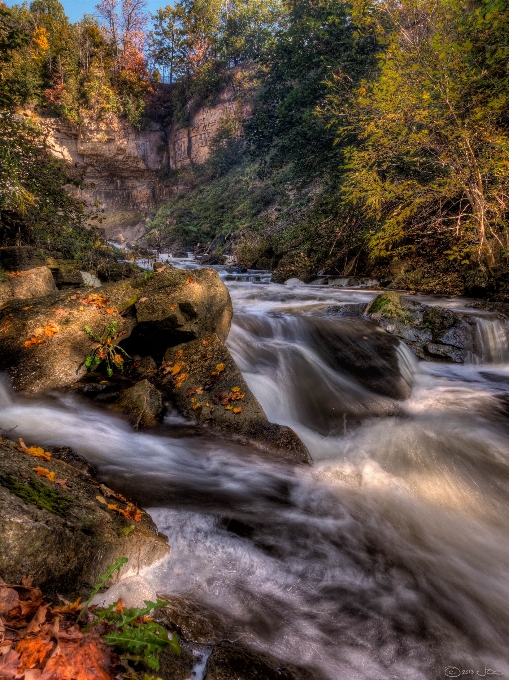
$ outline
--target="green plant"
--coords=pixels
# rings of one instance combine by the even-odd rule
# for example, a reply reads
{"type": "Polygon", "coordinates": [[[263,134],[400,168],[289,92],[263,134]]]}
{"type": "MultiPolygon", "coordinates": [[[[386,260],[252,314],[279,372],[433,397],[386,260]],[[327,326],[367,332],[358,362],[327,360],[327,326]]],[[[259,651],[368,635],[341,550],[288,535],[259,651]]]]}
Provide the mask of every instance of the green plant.
{"type": "Polygon", "coordinates": [[[85,358],[85,365],[89,371],[92,371],[100,365],[102,361],[106,361],[108,377],[112,377],[114,367],[118,368],[123,373],[124,359],[119,351],[126,357],[131,357],[119,346],[112,343],[120,334],[115,331],[119,322],[113,321],[108,326],[105,334],[102,338],[98,335],[88,326],[84,326],[84,329],[91,339],[98,343],[97,347],[85,358]]]}
{"type": "Polygon", "coordinates": [[[167,603],[158,599],[157,602],[145,601],[145,608],[124,608],[120,602],[116,602],[104,609],[93,611],[96,618],[92,625],[106,623],[110,631],[103,636],[103,640],[108,644],[125,652],[127,659],[146,663],[153,670],[159,670],[159,655],[164,649],[169,648],[176,654],[180,654],[180,648],[176,634],[169,636],[167,631],[164,627],[152,620],[150,616],[154,609],[160,608],[167,603]]]}
{"type": "Polygon", "coordinates": [[[108,579],[112,577],[115,571],[120,572],[121,567],[128,562],[128,558],[124,557],[120,557],[112,564],[107,567],[104,574],[100,575],[99,580],[94,586],[88,600],[84,603],[77,620],[79,621],[85,612],[95,596],[105,585],[108,579]]]}

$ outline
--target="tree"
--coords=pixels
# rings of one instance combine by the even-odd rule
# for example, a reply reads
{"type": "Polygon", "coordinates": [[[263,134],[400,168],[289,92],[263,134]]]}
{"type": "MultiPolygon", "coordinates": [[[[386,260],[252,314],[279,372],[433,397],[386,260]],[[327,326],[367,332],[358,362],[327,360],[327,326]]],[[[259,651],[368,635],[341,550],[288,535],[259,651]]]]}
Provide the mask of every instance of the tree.
{"type": "Polygon", "coordinates": [[[376,43],[371,36],[358,35],[357,28],[352,21],[350,4],[343,0],[293,0],[288,16],[275,37],[274,43],[260,60],[265,71],[262,88],[255,103],[252,119],[246,125],[246,136],[254,157],[266,156],[269,167],[276,168],[292,161],[296,161],[296,170],[304,175],[322,173],[325,167],[336,169],[340,161],[338,149],[334,147],[334,131],[328,128],[324,119],[316,115],[316,109],[325,102],[328,91],[326,82],[335,70],[340,70],[351,83],[357,83],[373,66],[376,43]]]}
{"type": "Polygon", "coordinates": [[[153,17],[154,22],[152,31],[149,37],[149,48],[152,61],[162,67],[169,70],[169,81],[171,85],[176,78],[181,77],[185,71],[186,57],[186,42],[182,9],[179,5],[174,8],[169,5],[163,9],[159,9],[153,17]]]}
{"type": "Polygon", "coordinates": [[[347,157],[348,178],[345,188],[346,199],[363,208],[366,216],[376,223],[368,240],[374,256],[396,256],[427,235],[442,235],[451,245],[446,255],[464,264],[481,263],[491,270],[496,262],[509,253],[509,232],[507,225],[509,202],[509,96],[507,62],[509,55],[509,12],[506,4],[483,0],[402,0],[393,3],[387,0],[372,10],[381,31],[385,31],[387,44],[380,58],[380,75],[374,82],[363,82],[346,107],[341,89],[337,87],[329,100],[339,140],[354,132],[361,145],[350,145],[347,157]]]}

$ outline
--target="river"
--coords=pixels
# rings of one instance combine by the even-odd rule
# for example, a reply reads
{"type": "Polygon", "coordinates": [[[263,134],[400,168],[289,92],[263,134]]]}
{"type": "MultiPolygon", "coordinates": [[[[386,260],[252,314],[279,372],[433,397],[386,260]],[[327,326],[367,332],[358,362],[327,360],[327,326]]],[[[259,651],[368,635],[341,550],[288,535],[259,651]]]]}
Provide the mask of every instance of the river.
{"type": "MultiPolygon", "coordinates": [[[[161,592],[184,593],[225,613],[233,623],[236,639],[291,663],[309,666],[329,680],[427,680],[493,672],[509,677],[509,374],[507,328],[489,317],[480,322],[486,347],[484,362],[461,365],[418,362],[403,344],[397,349],[400,379],[412,392],[404,399],[393,399],[377,367],[377,336],[368,322],[322,316],[329,304],[368,302],[377,292],[228,281],[236,315],[227,343],[243,374],[271,420],[294,428],[308,447],[315,464],[294,468],[254,449],[189,428],[176,413],[168,413],[161,430],[135,433],[124,419],[69,394],[28,399],[13,395],[4,385],[0,394],[0,427],[15,430],[29,443],[69,445],[94,463],[107,483],[136,497],[147,508],[172,545],[171,557],[142,575],[149,587],[161,592]],[[337,337],[337,355],[352,346],[370,354],[374,379],[345,369],[319,343],[325,326],[329,337],[337,337]]],[[[464,301],[435,298],[432,302],[460,308],[464,301]]]]}

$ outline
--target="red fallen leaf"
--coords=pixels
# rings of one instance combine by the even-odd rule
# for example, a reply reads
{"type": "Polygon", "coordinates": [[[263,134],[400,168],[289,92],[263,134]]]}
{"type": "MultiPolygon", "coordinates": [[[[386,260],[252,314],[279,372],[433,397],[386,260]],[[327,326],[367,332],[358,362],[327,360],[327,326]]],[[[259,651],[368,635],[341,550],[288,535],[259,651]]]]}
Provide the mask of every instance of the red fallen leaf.
{"type": "Polygon", "coordinates": [[[19,666],[24,669],[31,669],[35,667],[41,668],[46,660],[51,655],[54,645],[49,636],[39,635],[38,636],[26,638],[21,640],[16,644],[15,651],[20,655],[19,666]]]}
{"type": "Polygon", "coordinates": [[[124,612],[122,600],[120,598],[115,608],[115,611],[122,613],[124,612]]]}
{"type": "Polygon", "coordinates": [[[95,635],[89,634],[76,642],[61,640],[59,647],[59,653],[50,658],[43,671],[40,680],[114,680],[112,669],[114,665],[114,657],[110,648],[95,635]]]}
{"type": "Polygon", "coordinates": [[[31,575],[27,576],[23,576],[21,580],[21,585],[26,588],[31,588],[33,584],[34,577],[31,575]]]}
{"type": "Polygon", "coordinates": [[[61,479],[55,479],[54,482],[62,488],[65,489],[67,489],[72,488],[67,485],[67,480],[61,479]]]}
{"type": "Polygon", "coordinates": [[[193,386],[195,387],[190,387],[186,392],[185,396],[188,397],[198,394],[198,395],[203,393],[203,387],[197,386],[193,386]]]}
{"type": "Polygon", "coordinates": [[[208,346],[210,344],[209,340],[204,340],[206,339],[202,340],[203,347],[204,346],[208,346]]]}

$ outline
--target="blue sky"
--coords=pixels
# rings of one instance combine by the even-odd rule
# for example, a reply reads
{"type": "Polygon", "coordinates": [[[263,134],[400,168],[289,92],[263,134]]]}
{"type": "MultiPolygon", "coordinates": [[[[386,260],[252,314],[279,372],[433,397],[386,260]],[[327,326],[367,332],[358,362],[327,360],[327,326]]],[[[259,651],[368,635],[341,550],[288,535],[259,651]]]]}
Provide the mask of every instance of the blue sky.
{"type": "MultiPolygon", "coordinates": [[[[67,15],[72,23],[82,18],[83,14],[88,13],[94,13],[94,8],[98,0],[61,0],[67,15]]],[[[149,11],[153,13],[159,8],[171,3],[170,0],[149,0],[147,1],[149,11]]],[[[11,6],[14,4],[22,4],[22,0],[7,0],[6,5],[11,6]]]]}

